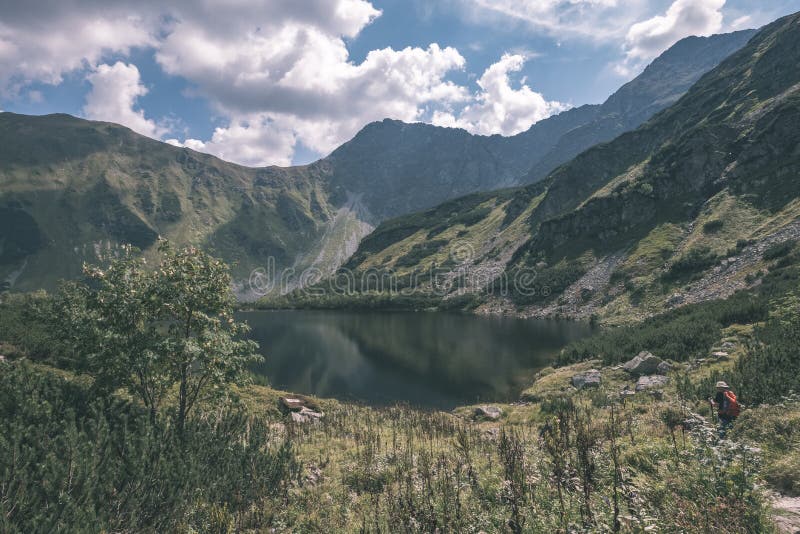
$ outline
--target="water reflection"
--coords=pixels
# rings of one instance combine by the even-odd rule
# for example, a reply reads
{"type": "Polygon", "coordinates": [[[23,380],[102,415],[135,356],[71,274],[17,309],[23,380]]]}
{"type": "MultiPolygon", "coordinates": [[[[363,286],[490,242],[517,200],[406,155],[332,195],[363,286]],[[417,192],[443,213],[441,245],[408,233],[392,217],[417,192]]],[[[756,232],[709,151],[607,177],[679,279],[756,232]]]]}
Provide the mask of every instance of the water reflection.
{"type": "Polygon", "coordinates": [[[253,370],[267,376],[275,387],[301,393],[359,401],[375,405],[403,402],[418,406],[445,409],[479,400],[496,401],[513,399],[536,371],[547,365],[567,342],[590,334],[591,329],[588,324],[570,322],[525,320],[440,313],[309,311],[276,311],[272,312],[244,312],[239,315],[252,326],[251,336],[260,343],[266,361],[253,370]]]}

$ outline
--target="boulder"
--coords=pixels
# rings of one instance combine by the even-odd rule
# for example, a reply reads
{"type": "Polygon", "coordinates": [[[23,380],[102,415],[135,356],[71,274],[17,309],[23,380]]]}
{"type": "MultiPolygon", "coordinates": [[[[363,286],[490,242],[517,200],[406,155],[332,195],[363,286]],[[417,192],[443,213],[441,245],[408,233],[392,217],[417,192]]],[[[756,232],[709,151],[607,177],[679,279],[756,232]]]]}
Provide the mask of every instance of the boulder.
{"type": "Polygon", "coordinates": [[[321,412],[317,412],[306,407],[302,407],[299,411],[294,411],[290,412],[290,418],[292,422],[297,423],[301,423],[318,422],[325,414],[321,412]]]}
{"type": "Polygon", "coordinates": [[[647,351],[642,351],[635,357],[624,364],[623,368],[630,373],[636,376],[650,375],[658,372],[658,366],[664,361],[647,351]]]}
{"type": "Polygon", "coordinates": [[[588,287],[582,287],[580,290],[580,297],[583,302],[585,302],[591,299],[595,292],[595,291],[594,287],[590,286],[586,286],[588,287]]]}
{"type": "Polygon", "coordinates": [[[496,406],[483,405],[477,407],[474,409],[473,418],[476,419],[483,419],[496,420],[501,417],[503,412],[500,408],[496,406]]]}
{"type": "Polygon", "coordinates": [[[715,351],[717,352],[713,352],[711,356],[717,360],[715,361],[729,361],[730,359],[729,353],[722,351],[715,351]]]}
{"type": "Polygon", "coordinates": [[[695,428],[707,426],[706,419],[702,416],[696,413],[690,412],[688,417],[682,421],[682,425],[685,429],[690,431],[695,428]]]}
{"type": "Polygon", "coordinates": [[[727,351],[734,350],[736,347],[736,343],[735,343],[731,341],[726,341],[721,344],[721,348],[723,351],[727,351]]]}
{"type": "Polygon", "coordinates": [[[601,372],[596,369],[591,369],[572,376],[571,382],[574,387],[578,389],[582,389],[588,387],[598,387],[601,383],[601,372]]]}
{"type": "Polygon", "coordinates": [[[635,387],[635,391],[638,392],[650,389],[662,387],[669,382],[669,378],[665,376],[661,375],[654,375],[650,376],[641,376],[638,380],[635,387]]]}
{"type": "Polygon", "coordinates": [[[671,372],[673,365],[665,361],[662,361],[657,367],[657,368],[656,372],[661,375],[666,375],[670,370],[671,372]]]}
{"type": "Polygon", "coordinates": [[[303,398],[289,397],[282,397],[278,400],[284,409],[291,411],[300,411],[304,407],[306,407],[306,402],[303,398]]]}
{"type": "Polygon", "coordinates": [[[675,294],[671,295],[667,301],[667,306],[672,307],[680,305],[684,303],[685,302],[685,298],[683,295],[679,294],[675,294]]]}
{"type": "Polygon", "coordinates": [[[626,384],[622,390],[620,392],[620,397],[626,397],[635,395],[636,392],[633,390],[626,384]]]}

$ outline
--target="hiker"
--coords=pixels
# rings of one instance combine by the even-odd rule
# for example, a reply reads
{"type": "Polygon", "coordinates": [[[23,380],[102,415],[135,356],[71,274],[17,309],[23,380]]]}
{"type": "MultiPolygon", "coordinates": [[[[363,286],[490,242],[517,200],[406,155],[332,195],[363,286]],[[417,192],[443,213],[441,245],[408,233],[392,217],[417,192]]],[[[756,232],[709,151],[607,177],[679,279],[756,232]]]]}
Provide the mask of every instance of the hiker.
{"type": "Polygon", "coordinates": [[[723,381],[716,382],[716,395],[713,399],[709,398],[713,408],[717,409],[718,417],[720,425],[720,439],[724,439],[728,429],[730,428],[740,412],[740,407],[735,394],[727,383],[723,381]]]}

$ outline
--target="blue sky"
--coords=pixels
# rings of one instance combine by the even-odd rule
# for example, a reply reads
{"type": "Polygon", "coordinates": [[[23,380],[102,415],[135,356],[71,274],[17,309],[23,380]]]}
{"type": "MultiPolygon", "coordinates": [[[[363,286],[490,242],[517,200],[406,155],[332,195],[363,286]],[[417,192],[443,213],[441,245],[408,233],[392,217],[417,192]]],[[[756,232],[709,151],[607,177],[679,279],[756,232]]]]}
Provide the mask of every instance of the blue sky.
{"type": "Polygon", "coordinates": [[[122,123],[143,134],[249,165],[306,163],[318,158],[353,136],[366,123],[386,117],[464,128],[474,133],[512,135],[528,128],[532,123],[572,106],[602,101],[671,44],[688,35],[705,35],[759,26],[799,8],[796,1],[780,0],[383,0],[264,0],[248,2],[217,0],[158,2],[154,0],[34,0],[24,3],[0,0],[0,110],[32,114],[59,112],[122,123]]]}

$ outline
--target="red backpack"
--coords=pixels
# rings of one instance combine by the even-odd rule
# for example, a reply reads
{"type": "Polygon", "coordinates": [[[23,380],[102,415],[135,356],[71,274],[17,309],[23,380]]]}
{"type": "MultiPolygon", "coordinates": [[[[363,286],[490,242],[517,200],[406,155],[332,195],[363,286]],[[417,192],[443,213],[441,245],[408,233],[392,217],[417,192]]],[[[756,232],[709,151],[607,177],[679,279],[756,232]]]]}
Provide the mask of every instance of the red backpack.
{"type": "Polygon", "coordinates": [[[727,389],[724,393],[724,399],[725,401],[720,412],[725,415],[732,417],[737,417],[740,413],[741,408],[736,396],[734,392],[727,389]]]}

